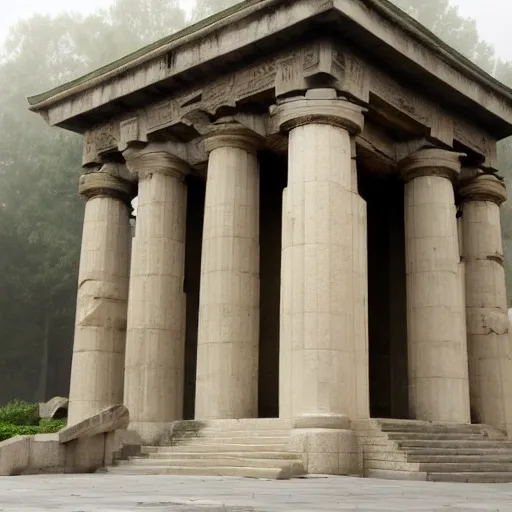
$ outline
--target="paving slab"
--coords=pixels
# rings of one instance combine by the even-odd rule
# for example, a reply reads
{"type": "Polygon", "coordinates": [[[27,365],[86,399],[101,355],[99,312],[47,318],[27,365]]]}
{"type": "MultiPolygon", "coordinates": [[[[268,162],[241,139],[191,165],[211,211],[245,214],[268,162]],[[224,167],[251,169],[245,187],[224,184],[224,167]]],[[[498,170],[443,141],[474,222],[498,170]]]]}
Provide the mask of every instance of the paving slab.
{"type": "Polygon", "coordinates": [[[83,475],[46,475],[11,477],[0,477],[0,512],[171,512],[286,512],[313,511],[438,512],[512,512],[512,484],[463,484],[397,481],[337,477],[298,479],[287,481],[273,481],[223,477],[134,476],[99,474],[83,475]]]}

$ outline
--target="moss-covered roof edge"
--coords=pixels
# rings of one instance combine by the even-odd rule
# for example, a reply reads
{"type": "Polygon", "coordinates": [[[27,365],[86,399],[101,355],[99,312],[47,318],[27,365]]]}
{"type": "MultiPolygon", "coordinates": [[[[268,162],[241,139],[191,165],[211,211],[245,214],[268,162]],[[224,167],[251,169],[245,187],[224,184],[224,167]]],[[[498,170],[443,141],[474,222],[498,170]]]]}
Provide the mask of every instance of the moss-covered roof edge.
{"type": "MultiPolygon", "coordinates": [[[[170,51],[172,47],[178,46],[180,42],[185,43],[190,36],[198,35],[204,30],[214,30],[219,23],[234,15],[241,14],[245,11],[251,12],[264,7],[285,2],[290,0],[244,0],[228,9],[204,19],[177,32],[163,38],[94,71],[43,93],[29,97],[28,102],[32,111],[44,110],[54,102],[59,101],[88,86],[90,82],[98,83],[108,79],[113,75],[118,74],[170,51]]],[[[512,89],[508,87],[482,69],[438,37],[420,23],[392,3],[388,0],[361,0],[371,8],[375,9],[406,32],[433,51],[455,68],[474,79],[484,84],[496,92],[512,101],[512,89]]]]}
{"type": "Polygon", "coordinates": [[[488,73],[436,35],[422,24],[388,0],[363,0],[363,2],[375,8],[386,17],[399,25],[403,30],[411,35],[440,56],[446,61],[446,55],[451,59],[447,63],[453,66],[457,65],[460,71],[468,72],[491,88],[496,92],[505,96],[512,100],[512,89],[488,73]],[[466,69],[461,70],[461,67],[466,69]]]}
{"type": "Polygon", "coordinates": [[[34,106],[61,93],[83,84],[117,69],[134,62],[140,58],[148,55],[155,50],[160,49],[184,37],[192,34],[243,10],[249,7],[262,3],[275,3],[283,0],[245,0],[225,10],[206,18],[179,31],[147,45],[121,58],[73,80],[56,87],[43,93],[28,97],[27,99],[30,106],[34,106]]]}

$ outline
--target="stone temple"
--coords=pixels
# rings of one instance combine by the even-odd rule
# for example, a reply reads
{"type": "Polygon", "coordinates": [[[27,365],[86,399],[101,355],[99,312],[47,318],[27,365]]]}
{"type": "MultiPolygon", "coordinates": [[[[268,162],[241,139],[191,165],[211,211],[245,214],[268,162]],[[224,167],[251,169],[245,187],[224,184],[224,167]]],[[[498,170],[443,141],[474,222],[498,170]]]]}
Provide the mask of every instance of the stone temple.
{"type": "Polygon", "coordinates": [[[306,473],[468,481],[512,481],[512,372],[499,206],[506,200],[505,185],[497,169],[496,142],[512,134],[512,91],[474,65],[386,0],[249,0],[72,82],[29,99],[31,110],[44,116],[49,124],[83,135],[83,173],[78,184],[85,206],[69,408],[70,424],[78,423],[111,406],[124,403],[130,414],[129,428],[140,436],[141,454],[121,461],[110,471],[286,477],[306,473]],[[135,232],[132,237],[132,201],[138,197],[135,232]]]}

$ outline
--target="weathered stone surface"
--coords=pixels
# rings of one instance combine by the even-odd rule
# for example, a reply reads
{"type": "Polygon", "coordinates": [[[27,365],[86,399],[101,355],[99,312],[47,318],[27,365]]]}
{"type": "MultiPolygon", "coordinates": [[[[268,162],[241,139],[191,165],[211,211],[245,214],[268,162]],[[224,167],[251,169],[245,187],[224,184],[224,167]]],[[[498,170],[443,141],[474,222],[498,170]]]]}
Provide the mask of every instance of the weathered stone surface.
{"type": "Polygon", "coordinates": [[[0,443],[0,475],[5,476],[9,476],[22,474],[28,465],[30,453],[31,436],[16,436],[1,442],[0,443]]]}
{"type": "Polygon", "coordinates": [[[251,418],[257,416],[260,285],[259,278],[259,219],[260,191],[259,166],[256,152],[262,138],[233,122],[218,126],[205,141],[210,153],[206,192],[202,250],[196,388],[195,418],[199,420],[210,419],[251,418]],[[229,372],[223,371],[227,365],[229,372]]]}
{"type": "Polygon", "coordinates": [[[132,247],[125,366],[124,401],[130,412],[131,428],[137,431],[149,445],[155,443],[163,436],[167,423],[182,419],[183,409],[185,323],[186,305],[183,283],[185,266],[185,247],[187,190],[184,181],[188,168],[184,162],[172,154],[150,146],[146,152],[126,153],[129,168],[139,176],[138,210],[136,231],[132,247]]]}
{"type": "Polygon", "coordinates": [[[493,175],[477,172],[473,178],[463,183],[458,192],[462,202],[462,218],[463,254],[465,263],[466,317],[468,340],[469,377],[471,398],[471,408],[473,421],[490,425],[512,433],[512,346],[509,341],[509,322],[508,318],[503,249],[499,206],[506,200],[505,184],[493,175]]]}
{"type": "Polygon", "coordinates": [[[68,398],[62,397],[57,396],[44,403],[39,403],[39,416],[44,419],[48,419],[59,418],[67,417],[68,405],[69,401],[68,398]]]}
{"type": "MultiPolygon", "coordinates": [[[[402,415],[445,422],[470,422],[470,416],[512,432],[511,365],[499,209],[506,196],[502,180],[496,176],[496,142],[512,133],[512,92],[469,63],[386,0],[249,0],[207,23],[170,37],[83,78],[30,100],[49,123],[84,134],[83,166],[79,192],[87,198],[79,280],[70,401],[70,425],[57,437],[65,446],[64,470],[89,471],[108,459],[112,463],[124,441],[113,430],[129,421],[123,409],[111,409],[109,419],[98,414],[105,407],[124,402],[137,437],[128,441],[129,447],[171,444],[176,422],[192,414],[195,383],[195,416],[200,419],[218,418],[230,433],[223,444],[253,441],[244,428],[234,435],[231,421],[250,422],[269,413],[294,426],[292,436],[309,472],[348,473],[361,468],[349,425],[372,415],[402,415]],[[130,202],[138,189],[138,214],[131,255],[130,202]],[[190,185],[206,181],[206,202],[190,185]],[[460,173],[462,158],[468,172],[460,173]]],[[[405,460],[402,452],[393,460],[372,459],[371,474],[387,478],[402,473],[437,480],[442,472],[436,461],[405,460]]],[[[212,460],[234,475],[242,462],[245,476],[290,476],[295,470],[271,459],[261,468],[248,457],[215,455],[212,460]]],[[[186,459],[168,473],[184,468],[192,475],[202,470],[186,459]]],[[[56,442],[39,438],[35,461],[56,442]]],[[[61,455],[52,453],[40,466],[56,468],[61,455]]],[[[287,435],[262,442],[272,452],[287,435]]]]}
{"type": "Polygon", "coordinates": [[[402,169],[406,181],[405,190],[405,220],[407,288],[407,325],[409,368],[409,405],[411,417],[420,420],[455,422],[470,422],[469,392],[464,297],[460,271],[460,257],[454,191],[451,180],[459,174],[461,154],[435,149],[421,149],[403,160],[402,169]]]}
{"type": "Polygon", "coordinates": [[[123,405],[116,405],[105,409],[99,413],[76,424],[64,428],[58,434],[59,443],[67,443],[73,440],[87,438],[119,429],[123,429],[127,427],[129,422],[129,413],[127,408],[123,405]]]}
{"type": "Polygon", "coordinates": [[[80,189],[87,199],[85,209],[80,262],[69,405],[68,424],[76,423],[97,413],[106,407],[120,403],[123,399],[123,378],[131,236],[130,220],[131,178],[125,166],[116,164],[107,164],[83,175],[80,182],[80,189]]]}
{"type": "Polygon", "coordinates": [[[23,473],[25,474],[46,473],[58,473],[71,472],[70,468],[66,468],[66,446],[59,442],[59,435],[58,434],[39,434],[32,437],[30,443],[30,452],[27,466],[23,473]]]}

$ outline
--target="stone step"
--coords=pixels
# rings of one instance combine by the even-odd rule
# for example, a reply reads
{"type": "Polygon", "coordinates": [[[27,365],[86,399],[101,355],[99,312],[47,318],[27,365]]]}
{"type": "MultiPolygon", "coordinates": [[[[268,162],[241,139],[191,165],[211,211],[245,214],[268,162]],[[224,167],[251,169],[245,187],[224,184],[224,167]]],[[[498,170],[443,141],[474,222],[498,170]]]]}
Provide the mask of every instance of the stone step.
{"type": "Polygon", "coordinates": [[[487,456],[503,455],[512,458],[512,448],[507,449],[503,448],[439,448],[436,447],[432,448],[405,448],[401,450],[402,453],[421,456],[422,455],[435,455],[458,456],[478,455],[487,456]]]}
{"type": "Polygon", "coordinates": [[[383,437],[387,437],[391,435],[412,435],[417,434],[433,436],[446,435],[481,436],[487,438],[491,434],[493,437],[506,439],[506,437],[502,434],[488,433],[478,429],[445,429],[447,430],[439,429],[398,429],[366,430],[357,430],[356,432],[359,438],[365,439],[383,437]]]}
{"type": "Polygon", "coordinates": [[[422,463],[419,464],[419,470],[429,473],[451,473],[474,472],[512,472],[512,463],[502,462],[490,462],[480,463],[482,462],[464,463],[455,462],[447,463],[422,463]]]}
{"type": "Polygon", "coordinates": [[[364,464],[366,469],[378,469],[400,471],[417,471],[429,473],[442,473],[483,472],[512,472],[512,463],[504,462],[474,462],[462,463],[456,462],[444,463],[414,462],[395,460],[385,460],[365,459],[364,464]]]}
{"type": "Polygon", "coordinates": [[[294,476],[301,476],[293,472],[294,468],[290,465],[283,468],[264,468],[242,467],[225,467],[203,466],[198,467],[170,466],[130,466],[122,466],[108,467],[107,472],[115,474],[158,475],[203,476],[228,476],[252,478],[265,479],[288,479],[294,476]]]}
{"type": "Polygon", "coordinates": [[[409,471],[416,472],[420,471],[420,463],[412,463],[404,461],[377,460],[372,459],[364,459],[364,466],[365,470],[379,470],[402,471],[409,471]]]}
{"type": "Polygon", "coordinates": [[[202,429],[196,433],[198,437],[215,437],[217,438],[234,437],[289,437],[290,431],[288,430],[272,430],[268,429],[264,430],[220,430],[202,429]]]}
{"type": "Polygon", "coordinates": [[[371,469],[365,472],[365,477],[382,479],[395,480],[423,481],[442,482],[475,483],[508,483],[512,482],[512,473],[502,472],[474,472],[452,473],[432,473],[404,471],[399,471],[376,469],[371,469]]]}
{"type": "Polygon", "coordinates": [[[427,481],[438,482],[448,482],[471,483],[508,483],[512,482],[512,472],[464,472],[460,473],[427,473],[427,481]]]}
{"type": "MultiPolygon", "coordinates": [[[[199,424],[202,431],[229,431],[233,430],[238,431],[251,431],[278,430],[289,430],[293,428],[293,420],[282,419],[278,418],[250,418],[252,419],[210,420],[202,422],[198,422],[194,420],[190,423],[194,426],[194,430],[197,430],[197,425],[199,424]]],[[[187,422],[180,422],[180,425],[186,426],[187,422]]]]}
{"type": "Polygon", "coordinates": [[[254,437],[246,436],[248,437],[197,437],[186,439],[175,439],[176,446],[183,445],[191,446],[196,445],[209,444],[217,442],[221,442],[224,444],[240,444],[263,445],[270,445],[275,444],[284,445],[288,442],[288,437],[281,436],[277,437],[268,437],[264,436],[254,437]]]}
{"type": "Polygon", "coordinates": [[[423,472],[413,471],[405,471],[381,469],[368,469],[364,471],[364,476],[368,478],[373,478],[391,480],[425,481],[427,478],[427,474],[423,472]]]}
{"type": "Polygon", "coordinates": [[[174,452],[200,453],[223,452],[231,452],[236,451],[251,452],[272,451],[279,452],[286,451],[286,445],[282,444],[258,445],[260,444],[233,444],[211,443],[205,443],[201,444],[168,446],[162,447],[155,447],[159,453],[174,452]]]}
{"type": "Polygon", "coordinates": [[[208,459],[212,457],[248,457],[252,459],[276,459],[297,460],[297,454],[291,452],[277,451],[273,452],[269,451],[261,451],[249,452],[245,451],[231,452],[191,452],[188,450],[180,451],[170,452],[155,452],[145,456],[146,459],[154,460],[161,459],[167,459],[184,458],[200,460],[204,459],[208,459]]]}
{"type": "Polygon", "coordinates": [[[503,462],[512,464],[512,456],[507,454],[493,453],[485,455],[422,455],[424,454],[419,455],[407,454],[406,457],[407,462],[432,463],[455,463],[459,464],[464,463],[498,463],[503,462]]]}
{"type": "Polygon", "coordinates": [[[487,426],[478,424],[441,423],[420,421],[408,420],[399,421],[393,420],[376,420],[379,425],[380,430],[386,432],[436,432],[473,433],[471,432],[477,433],[485,431],[489,429],[487,426]]]}
{"type": "Polygon", "coordinates": [[[206,459],[200,460],[185,457],[164,459],[140,458],[135,457],[124,461],[119,461],[118,466],[169,466],[194,467],[203,464],[208,467],[212,466],[217,467],[236,467],[259,468],[281,468],[289,465],[302,467],[302,463],[296,456],[296,460],[282,459],[269,459],[238,457],[211,456],[206,459]]]}
{"type": "Polygon", "coordinates": [[[482,433],[471,434],[459,433],[434,433],[412,432],[389,432],[387,435],[388,439],[400,441],[405,440],[420,440],[439,441],[463,440],[467,441],[474,440],[476,441],[489,439],[482,433]]]}
{"type": "Polygon", "coordinates": [[[414,448],[436,448],[441,449],[446,448],[450,449],[469,448],[500,449],[499,448],[512,449],[512,442],[489,440],[412,440],[397,440],[398,446],[405,449],[414,448]]]}

